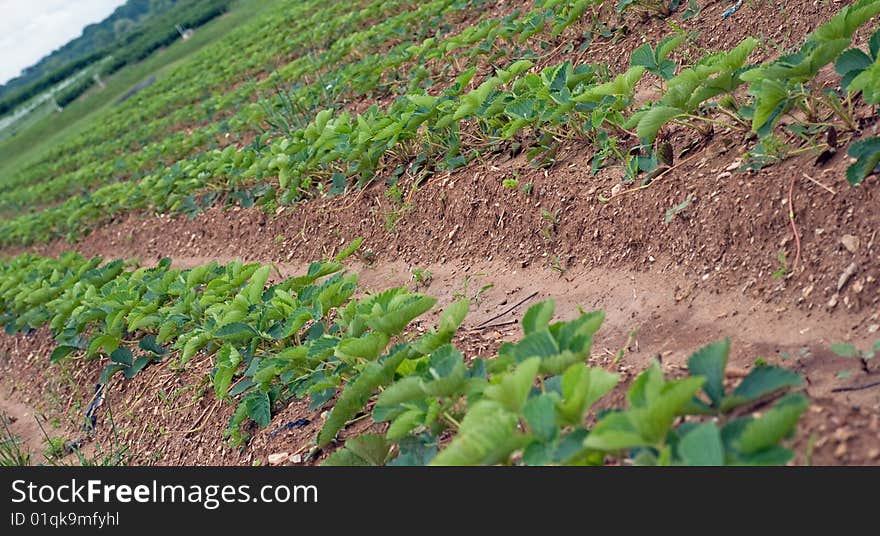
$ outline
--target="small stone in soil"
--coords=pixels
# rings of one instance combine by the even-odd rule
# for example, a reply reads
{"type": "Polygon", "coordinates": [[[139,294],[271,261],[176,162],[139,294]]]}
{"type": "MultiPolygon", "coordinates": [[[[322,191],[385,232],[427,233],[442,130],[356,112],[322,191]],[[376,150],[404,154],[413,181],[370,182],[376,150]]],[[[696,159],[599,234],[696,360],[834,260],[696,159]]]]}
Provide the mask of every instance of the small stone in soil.
{"type": "Polygon", "coordinates": [[[838,292],[842,290],[849,280],[855,275],[858,270],[858,264],[852,262],[841,275],[838,281],[837,288],[838,292]]]}
{"type": "Polygon", "coordinates": [[[280,465],[286,461],[287,461],[290,455],[289,453],[275,453],[268,456],[268,460],[269,464],[275,466],[280,465]]]}
{"type": "Polygon", "coordinates": [[[860,244],[859,238],[853,235],[847,234],[841,237],[841,242],[846,249],[851,253],[855,253],[858,249],[860,244]]]}
{"type": "Polygon", "coordinates": [[[855,435],[853,431],[848,428],[844,427],[842,428],[838,428],[834,433],[834,437],[837,441],[841,442],[845,442],[851,438],[855,435]]]}
{"type": "Polygon", "coordinates": [[[830,309],[833,309],[838,304],[839,298],[839,294],[835,293],[830,299],[826,306],[830,309]]]}

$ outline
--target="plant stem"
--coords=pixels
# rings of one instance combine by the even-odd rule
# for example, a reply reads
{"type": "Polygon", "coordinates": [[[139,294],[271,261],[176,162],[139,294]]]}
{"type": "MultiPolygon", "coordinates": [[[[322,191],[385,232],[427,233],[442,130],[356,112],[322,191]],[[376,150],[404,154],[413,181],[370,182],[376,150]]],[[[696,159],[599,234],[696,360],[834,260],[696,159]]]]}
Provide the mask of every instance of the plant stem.
{"type": "Polygon", "coordinates": [[[822,151],[830,147],[826,143],[822,143],[817,145],[812,145],[804,147],[788,152],[787,155],[789,157],[812,151],[822,151]]]}
{"type": "Polygon", "coordinates": [[[721,113],[729,117],[735,121],[739,125],[748,131],[750,129],[750,125],[745,121],[741,118],[732,112],[726,109],[719,106],[720,107],[715,108],[721,113]]]}
{"type": "MultiPolygon", "coordinates": [[[[698,120],[704,122],[721,126],[727,128],[733,129],[735,126],[727,122],[702,116],[695,115],[691,114],[687,114],[683,117],[693,120],[698,120]]],[[[681,124],[688,127],[687,123],[680,123],[681,124]]]]}
{"type": "Polygon", "coordinates": [[[456,430],[460,429],[461,424],[457,421],[451,416],[450,416],[448,412],[444,412],[442,415],[449,423],[453,425],[453,426],[456,430]]]}

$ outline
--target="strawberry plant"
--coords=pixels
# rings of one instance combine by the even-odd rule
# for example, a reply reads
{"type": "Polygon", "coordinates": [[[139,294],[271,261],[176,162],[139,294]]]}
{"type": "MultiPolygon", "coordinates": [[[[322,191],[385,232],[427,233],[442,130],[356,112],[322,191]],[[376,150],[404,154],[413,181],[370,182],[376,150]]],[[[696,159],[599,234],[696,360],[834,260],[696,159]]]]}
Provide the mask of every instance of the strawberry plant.
{"type": "Polygon", "coordinates": [[[847,358],[857,358],[860,362],[861,367],[864,372],[870,373],[868,366],[870,360],[874,358],[877,353],[880,352],[880,338],[872,344],[869,350],[862,351],[854,345],[850,343],[838,343],[831,345],[831,351],[839,356],[847,358]]]}
{"type": "Polygon", "coordinates": [[[784,464],[792,458],[791,451],[778,445],[779,441],[791,434],[799,417],[807,407],[807,399],[803,394],[793,393],[778,397],[784,390],[802,385],[803,381],[800,376],[785,369],[769,366],[756,367],[731,391],[725,390],[724,377],[730,346],[729,340],[706,346],[691,356],[688,362],[689,378],[666,381],[656,363],[637,378],[627,394],[628,409],[611,413],[598,422],[584,442],[585,446],[609,453],[631,448],[635,463],[700,465],[751,464],[784,464]],[[775,397],[776,401],[772,408],[758,416],[742,414],[741,409],[775,397]],[[709,416],[710,421],[687,420],[674,425],[678,415],[709,416]]]}
{"type": "Polygon", "coordinates": [[[741,74],[742,80],[750,83],[749,93],[755,97],[751,115],[753,130],[761,136],[769,135],[779,118],[794,107],[802,111],[806,116],[808,122],[814,123],[823,121],[819,116],[819,107],[827,94],[821,93],[817,96],[807,84],[816,77],[821,68],[835,61],[848,46],[854,33],[880,11],[880,3],[873,0],[861,0],[851,5],[844,7],[836,16],[808,36],[805,43],[798,52],[741,74]]]}
{"type": "MultiPolygon", "coordinates": [[[[500,347],[497,359],[466,362],[463,355],[450,344],[439,345],[414,360],[396,362],[396,379],[381,377],[384,387],[377,397],[371,414],[375,421],[389,423],[385,435],[369,434],[350,439],[324,463],[328,465],[403,465],[553,464],[602,465],[610,456],[636,464],[687,465],[762,464],[786,463],[792,454],[778,443],[790,434],[807,403],[803,394],[785,392],[803,385],[800,376],[784,369],[767,366],[756,368],[732,390],[725,389],[724,375],[729,351],[729,341],[708,345],[689,359],[689,378],[667,381],[656,362],[635,380],[627,393],[628,407],[594,412],[591,408],[617,386],[618,375],[585,364],[594,334],[604,319],[601,313],[587,313],[572,321],[549,323],[555,309],[552,300],[532,306],[523,317],[523,339],[500,347]],[[776,401],[770,410],[759,416],[750,414],[750,408],[776,401]],[[599,415],[595,425],[587,428],[588,416],[599,415]],[[440,437],[452,437],[440,449],[440,437]]],[[[366,390],[350,385],[352,399],[362,408],[379,385],[372,381],[366,390]]]]}
{"type": "MultiPolygon", "coordinates": [[[[841,87],[852,93],[861,92],[865,102],[876,105],[880,103],[880,48],[880,29],[874,33],[869,41],[868,54],[858,49],[850,49],[841,54],[835,65],[835,69],[842,77],[841,87]]],[[[855,185],[860,183],[868,176],[875,172],[880,164],[880,137],[871,137],[852,143],[847,155],[857,160],[847,170],[847,179],[850,184],[855,185]]]]}
{"type": "Polygon", "coordinates": [[[110,353],[111,364],[108,364],[104,369],[99,379],[99,384],[106,384],[112,376],[118,372],[123,372],[125,379],[131,379],[152,362],[160,360],[161,356],[167,352],[167,350],[156,344],[154,336],[147,336],[138,343],[139,348],[148,351],[135,358],[131,350],[124,347],[118,348],[110,353]]]}
{"type": "Polygon", "coordinates": [[[628,9],[639,8],[645,12],[653,14],[662,17],[669,17],[680,4],[680,0],[619,0],[617,7],[618,12],[623,12],[628,9]]]}
{"type": "Polygon", "coordinates": [[[631,56],[631,65],[636,66],[643,66],[647,71],[660,77],[666,80],[670,80],[675,74],[676,65],[673,61],[668,59],[669,54],[680,45],[684,38],[683,36],[669,36],[661,41],[654,50],[650,43],[646,43],[635,50],[631,56]]]}
{"type": "Polygon", "coordinates": [[[701,130],[706,123],[711,127],[714,120],[700,113],[701,108],[711,99],[724,95],[729,95],[744,82],[739,78],[744,72],[744,65],[749,55],[759,42],[753,38],[747,38],[729,51],[712,54],[704,58],[695,66],[683,70],[676,76],[667,81],[667,90],[661,99],[646,109],[635,112],[627,122],[627,126],[636,126],[639,137],[651,144],[663,126],[672,121],[678,121],[701,130]]]}

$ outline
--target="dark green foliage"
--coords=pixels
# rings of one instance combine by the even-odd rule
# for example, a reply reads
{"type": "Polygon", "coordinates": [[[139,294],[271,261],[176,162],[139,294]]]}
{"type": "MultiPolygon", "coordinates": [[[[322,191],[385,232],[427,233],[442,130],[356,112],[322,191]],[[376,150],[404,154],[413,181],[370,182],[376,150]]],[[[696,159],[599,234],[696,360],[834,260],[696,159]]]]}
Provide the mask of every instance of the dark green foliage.
{"type": "MultiPolygon", "coordinates": [[[[225,433],[234,445],[247,441],[246,422],[265,427],[271,423],[273,408],[294,398],[311,397],[315,408],[340,393],[316,438],[317,447],[327,447],[351,420],[366,417],[390,424],[385,434],[350,439],[327,463],[381,465],[401,456],[400,464],[498,464],[519,460],[527,464],[601,464],[605,455],[632,456],[637,463],[784,463],[791,454],[778,444],[789,435],[806,403],[801,395],[788,395],[759,418],[741,410],[756,402],[769,400],[802,384],[801,377],[786,369],[759,366],[729,392],[723,382],[730,342],[708,345],[689,360],[690,378],[667,381],[656,364],[636,378],[627,394],[628,407],[605,414],[592,429],[583,426],[594,404],[616,387],[618,375],[586,365],[594,335],[604,319],[601,312],[583,313],[573,320],[553,322],[554,303],[548,300],[530,307],[523,317],[523,338],[502,346],[496,360],[470,362],[450,343],[468,311],[467,301],[453,303],[441,314],[436,327],[416,338],[401,335],[411,321],[433,307],[435,300],[397,288],[352,301],[357,277],[344,275],[338,262],[312,263],[306,274],[266,287],[270,268],[256,264],[203,265],[186,271],[171,269],[167,258],[154,267],[129,270],[120,260],[108,263],[70,253],[54,260],[25,254],[0,265],[0,314],[9,331],[49,326],[60,343],[51,362],[75,353],[107,360],[99,382],[106,383],[119,371],[129,379],[157,359],[214,359],[213,387],[218,400],[241,397],[225,433]],[[737,409],[738,416],[718,430],[709,420],[700,429],[680,416],[728,418],[737,409]],[[453,438],[440,449],[435,439],[447,433],[453,438]],[[299,320],[306,309],[313,322],[310,326],[299,320]],[[140,355],[132,350],[135,336],[140,355]]],[[[353,253],[350,246],[339,257],[353,253]]]]}

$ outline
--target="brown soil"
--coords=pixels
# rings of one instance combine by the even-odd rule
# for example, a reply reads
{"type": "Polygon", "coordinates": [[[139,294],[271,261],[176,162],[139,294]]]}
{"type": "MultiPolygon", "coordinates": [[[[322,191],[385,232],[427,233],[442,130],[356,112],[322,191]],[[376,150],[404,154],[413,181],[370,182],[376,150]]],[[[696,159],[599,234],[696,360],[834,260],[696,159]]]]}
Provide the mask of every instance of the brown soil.
{"type": "Polygon", "coordinates": [[[4,392],[0,400],[0,430],[4,431],[2,440],[7,441],[11,439],[6,436],[7,430],[18,444],[17,449],[31,460],[37,460],[45,445],[45,438],[42,433],[36,419],[40,418],[30,406],[15,400],[4,392]]]}
{"type": "MultiPolygon", "coordinates": [[[[374,257],[383,261],[399,259],[415,267],[432,262],[492,260],[519,267],[532,265],[565,270],[577,267],[627,269],[648,274],[671,274],[682,277],[681,295],[698,288],[709,291],[734,290],[775,305],[780,310],[848,309],[876,322],[880,307],[877,229],[880,225],[876,176],[851,188],[843,177],[848,161],[839,155],[824,169],[813,166],[814,155],[804,155],[758,172],[726,171],[742,157],[742,147],[721,139],[690,158],[648,188],[601,202],[599,194],[608,196],[620,179],[612,170],[592,176],[584,155],[575,145],[559,152],[559,161],[550,171],[534,168],[522,157],[497,159],[433,178],[399,204],[387,199],[380,184],[346,196],[312,200],[269,216],[259,209],[212,209],[194,218],[133,214],[97,229],[75,246],[82,253],[135,257],[149,263],[162,257],[209,256],[216,252],[251,260],[301,260],[325,257],[355,237],[361,236],[374,257]],[[519,184],[533,183],[531,195],[502,187],[502,179],[518,177],[519,184]],[[793,178],[794,222],[801,242],[800,260],[787,207],[793,178]],[[665,224],[666,211],[691,196],[690,205],[665,224]],[[841,277],[853,263],[858,270],[840,286],[841,277]],[[788,276],[781,276],[780,251],[785,253],[788,276]]],[[[53,256],[71,247],[66,241],[35,247],[38,252],[53,256]]]]}

